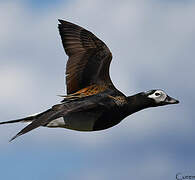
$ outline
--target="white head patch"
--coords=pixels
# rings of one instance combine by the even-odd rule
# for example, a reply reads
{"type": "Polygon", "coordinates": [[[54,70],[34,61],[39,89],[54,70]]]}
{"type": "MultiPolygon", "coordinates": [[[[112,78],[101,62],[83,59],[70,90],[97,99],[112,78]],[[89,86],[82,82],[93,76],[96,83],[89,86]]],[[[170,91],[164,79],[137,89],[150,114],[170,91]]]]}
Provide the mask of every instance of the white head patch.
{"type": "Polygon", "coordinates": [[[158,103],[162,102],[166,99],[167,95],[164,91],[160,90],[156,90],[153,94],[148,95],[148,97],[154,99],[156,103],[158,103]]]}

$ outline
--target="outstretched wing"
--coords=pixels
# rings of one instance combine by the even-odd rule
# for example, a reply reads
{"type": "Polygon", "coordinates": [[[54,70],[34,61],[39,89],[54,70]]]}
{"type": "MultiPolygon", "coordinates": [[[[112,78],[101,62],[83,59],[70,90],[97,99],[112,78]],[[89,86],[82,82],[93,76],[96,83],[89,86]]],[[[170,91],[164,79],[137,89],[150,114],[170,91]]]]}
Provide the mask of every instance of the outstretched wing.
{"type": "Polygon", "coordinates": [[[58,26],[62,41],[64,49],[66,53],[69,57],[66,68],[66,74],[67,94],[71,94],[76,92],[82,89],[92,85],[100,85],[113,86],[109,74],[109,69],[110,63],[112,59],[112,55],[110,51],[106,45],[92,33],[79,26],[63,20],[59,20],[60,24],[58,26]]]}

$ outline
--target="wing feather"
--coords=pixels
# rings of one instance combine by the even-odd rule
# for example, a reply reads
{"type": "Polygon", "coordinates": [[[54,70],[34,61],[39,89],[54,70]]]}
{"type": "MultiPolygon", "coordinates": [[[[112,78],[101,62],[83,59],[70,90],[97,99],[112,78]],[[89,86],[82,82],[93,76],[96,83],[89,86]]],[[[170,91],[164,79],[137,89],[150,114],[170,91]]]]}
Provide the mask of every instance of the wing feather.
{"type": "Polygon", "coordinates": [[[113,85],[110,78],[109,73],[109,69],[110,63],[112,59],[112,55],[110,51],[106,45],[92,33],[79,26],[69,22],[61,20],[59,20],[60,24],[58,26],[62,41],[63,46],[66,53],[69,57],[66,68],[66,74],[67,94],[71,94],[76,92],[83,88],[96,84],[101,85],[99,84],[106,85],[113,85]]]}

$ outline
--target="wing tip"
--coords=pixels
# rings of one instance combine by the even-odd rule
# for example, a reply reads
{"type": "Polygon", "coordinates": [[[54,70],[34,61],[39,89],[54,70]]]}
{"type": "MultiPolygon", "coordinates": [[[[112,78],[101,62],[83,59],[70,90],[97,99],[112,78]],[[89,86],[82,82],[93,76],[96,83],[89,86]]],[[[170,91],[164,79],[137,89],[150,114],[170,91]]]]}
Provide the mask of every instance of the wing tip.
{"type": "Polygon", "coordinates": [[[80,26],[75,24],[68,21],[62,20],[63,19],[58,19],[59,23],[58,25],[59,29],[61,27],[67,26],[72,27],[77,27],[82,28],[80,26]]]}
{"type": "Polygon", "coordinates": [[[58,20],[60,24],[58,25],[69,24],[73,24],[69,22],[62,19],[58,19],[58,20]]]}
{"type": "Polygon", "coordinates": [[[61,22],[61,25],[64,21],[65,20],[59,19],[58,20],[60,24],[61,22]]]}
{"type": "Polygon", "coordinates": [[[59,19],[58,18],[59,24],[58,23],[58,28],[59,30],[62,26],[62,24],[63,20],[59,19]]]}
{"type": "Polygon", "coordinates": [[[59,22],[58,27],[60,31],[63,27],[64,27],[68,26],[73,25],[73,24],[67,21],[60,19],[58,19],[59,22]]]}

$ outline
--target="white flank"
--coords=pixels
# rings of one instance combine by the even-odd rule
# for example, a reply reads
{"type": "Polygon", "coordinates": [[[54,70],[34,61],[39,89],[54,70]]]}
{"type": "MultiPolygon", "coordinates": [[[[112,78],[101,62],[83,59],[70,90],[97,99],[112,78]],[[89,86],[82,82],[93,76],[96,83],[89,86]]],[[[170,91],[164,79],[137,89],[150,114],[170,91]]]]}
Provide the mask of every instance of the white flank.
{"type": "Polygon", "coordinates": [[[47,127],[65,127],[65,122],[63,117],[61,117],[59,118],[54,120],[47,124],[47,127]]]}

